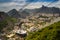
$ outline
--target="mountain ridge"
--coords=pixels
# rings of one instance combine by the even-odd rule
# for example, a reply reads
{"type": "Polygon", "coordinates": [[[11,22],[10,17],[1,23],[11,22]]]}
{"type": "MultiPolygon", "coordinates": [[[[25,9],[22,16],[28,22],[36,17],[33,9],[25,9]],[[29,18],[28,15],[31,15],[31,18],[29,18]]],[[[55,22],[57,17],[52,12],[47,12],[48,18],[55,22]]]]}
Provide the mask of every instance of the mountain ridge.
{"type": "Polygon", "coordinates": [[[37,9],[25,9],[23,10],[22,9],[18,11],[15,9],[10,10],[8,13],[11,16],[16,18],[26,18],[28,16],[32,14],[35,15],[39,13],[42,14],[42,13],[48,13],[48,14],[60,14],[60,8],[56,8],[56,7],[47,7],[43,5],[41,8],[37,8],[37,9]],[[21,10],[22,10],[22,11],[21,10]]]}

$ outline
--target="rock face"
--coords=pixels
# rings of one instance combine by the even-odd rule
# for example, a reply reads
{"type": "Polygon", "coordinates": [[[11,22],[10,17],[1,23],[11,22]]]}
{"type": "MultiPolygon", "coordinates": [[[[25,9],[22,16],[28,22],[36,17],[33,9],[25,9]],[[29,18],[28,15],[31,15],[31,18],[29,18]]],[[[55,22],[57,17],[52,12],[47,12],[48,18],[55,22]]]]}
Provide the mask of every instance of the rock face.
{"type": "Polygon", "coordinates": [[[19,12],[15,9],[13,9],[9,11],[8,14],[10,16],[15,18],[19,18],[20,16],[19,12]]]}

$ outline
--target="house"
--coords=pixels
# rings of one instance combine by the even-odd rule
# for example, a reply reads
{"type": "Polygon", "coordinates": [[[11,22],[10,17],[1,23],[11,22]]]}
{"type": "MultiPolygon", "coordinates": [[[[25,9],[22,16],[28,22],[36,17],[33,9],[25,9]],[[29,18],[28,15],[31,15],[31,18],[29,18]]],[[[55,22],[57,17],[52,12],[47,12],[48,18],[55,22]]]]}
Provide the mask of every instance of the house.
{"type": "Polygon", "coordinates": [[[31,28],[27,29],[29,32],[33,32],[38,30],[38,28],[34,27],[29,27],[31,28]]]}

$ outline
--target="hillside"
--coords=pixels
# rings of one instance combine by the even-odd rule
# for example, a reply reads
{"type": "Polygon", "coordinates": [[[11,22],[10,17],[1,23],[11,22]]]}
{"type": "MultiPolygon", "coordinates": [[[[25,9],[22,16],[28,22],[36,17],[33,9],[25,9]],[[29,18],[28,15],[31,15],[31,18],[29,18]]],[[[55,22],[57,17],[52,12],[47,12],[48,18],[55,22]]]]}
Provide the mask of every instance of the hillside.
{"type": "Polygon", "coordinates": [[[5,20],[3,19],[7,18],[8,14],[4,12],[0,12],[0,21],[5,20]]]}
{"type": "Polygon", "coordinates": [[[13,27],[13,25],[17,20],[16,19],[9,16],[7,16],[9,15],[4,12],[0,12],[0,33],[2,31],[7,31],[13,27]],[[4,29],[5,29],[6,30],[4,30],[4,29]]]}
{"type": "Polygon", "coordinates": [[[40,30],[37,32],[30,33],[26,38],[25,40],[60,40],[60,21],[58,22],[53,24],[41,30],[40,30]]]}

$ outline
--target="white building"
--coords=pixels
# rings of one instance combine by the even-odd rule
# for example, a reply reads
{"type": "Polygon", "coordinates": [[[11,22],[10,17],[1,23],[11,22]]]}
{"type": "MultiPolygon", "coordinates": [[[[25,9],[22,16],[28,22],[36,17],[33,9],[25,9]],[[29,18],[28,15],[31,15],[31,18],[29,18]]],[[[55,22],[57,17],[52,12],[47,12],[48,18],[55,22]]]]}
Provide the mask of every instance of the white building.
{"type": "Polygon", "coordinates": [[[25,30],[19,29],[19,31],[18,29],[16,33],[21,34],[26,34],[28,32],[25,30]]]}

